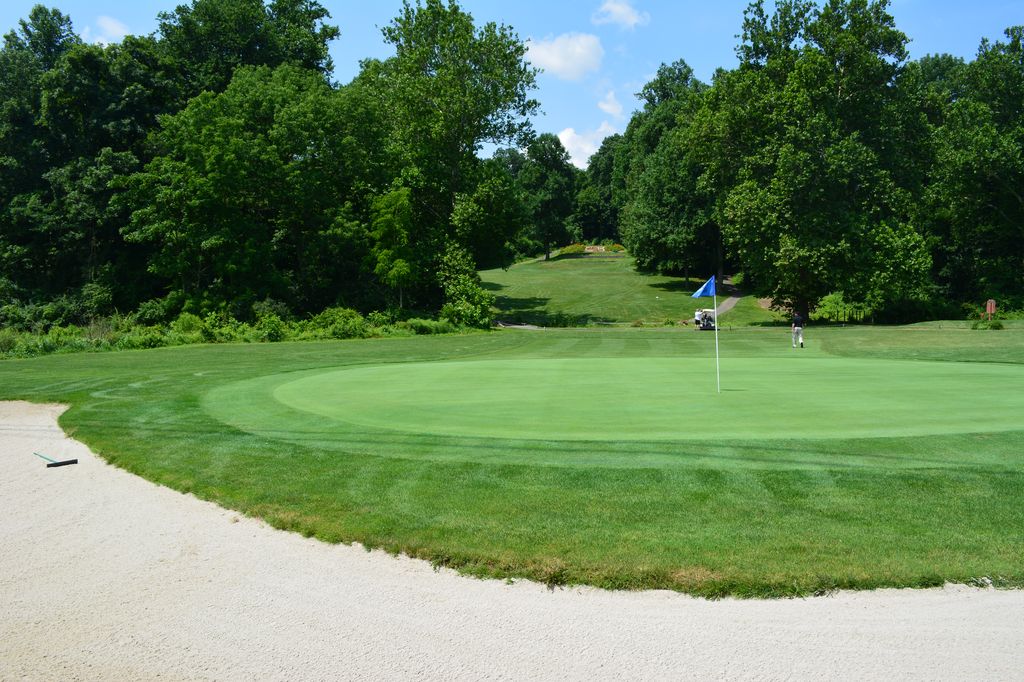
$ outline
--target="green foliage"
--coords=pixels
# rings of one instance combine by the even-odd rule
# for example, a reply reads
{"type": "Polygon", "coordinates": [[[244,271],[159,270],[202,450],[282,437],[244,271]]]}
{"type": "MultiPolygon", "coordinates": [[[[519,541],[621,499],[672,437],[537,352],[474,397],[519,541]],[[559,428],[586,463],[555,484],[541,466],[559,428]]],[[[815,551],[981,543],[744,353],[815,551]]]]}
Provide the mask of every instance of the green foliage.
{"type": "Polygon", "coordinates": [[[166,299],[150,299],[139,304],[134,314],[134,318],[139,324],[146,325],[153,325],[161,323],[167,318],[169,313],[168,306],[169,301],[166,299]]]}
{"type": "Polygon", "coordinates": [[[569,160],[569,156],[557,136],[546,133],[539,136],[528,146],[526,161],[519,176],[519,181],[527,196],[527,205],[534,231],[533,238],[544,246],[545,258],[549,258],[553,247],[569,239],[568,221],[572,213],[575,192],[576,172],[569,160]]]}
{"type": "Polygon", "coordinates": [[[718,226],[710,219],[711,198],[706,188],[698,184],[701,157],[708,142],[696,140],[705,133],[697,133],[694,117],[707,86],[694,77],[692,69],[681,59],[671,65],[662,65],[653,81],[647,84],[641,94],[645,102],[644,109],[633,117],[615,154],[613,172],[613,185],[617,173],[620,186],[613,190],[612,199],[618,204],[619,230],[624,244],[642,271],[689,275],[691,271],[709,272],[717,269],[717,246],[720,240],[718,226]]]}
{"type": "Polygon", "coordinates": [[[20,342],[20,334],[12,328],[8,327],[0,327],[0,354],[4,355],[13,354],[20,342]]]}
{"type": "Polygon", "coordinates": [[[136,327],[129,330],[118,338],[114,343],[114,347],[120,350],[129,350],[155,348],[165,345],[165,338],[162,330],[158,327],[136,327]]]}
{"type": "Polygon", "coordinates": [[[460,328],[447,319],[434,320],[418,318],[411,318],[401,323],[418,335],[447,334],[456,332],[460,328]]]}
{"type": "Polygon", "coordinates": [[[821,320],[833,322],[861,321],[867,319],[872,313],[872,309],[863,303],[853,303],[846,301],[842,292],[835,292],[822,297],[819,301],[815,309],[810,316],[812,320],[821,320]]]}
{"type": "Polygon", "coordinates": [[[190,98],[204,91],[218,92],[224,89],[238,67],[246,65],[278,66],[285,63],[329,74],[333,68],[328,52],[328,43],[340,35],[339,28],[323,22],[331,15],[318,1],[274,0],[266,4],[261,0],[192,0],[190,5],[181,4],[172,12],[159,13],[159,30],[161,47],[177,65],[186,84],[185,93],[190,98]]]}
{"type": "Polygon", "coordinates": [[[489,327],[493,319],[491,309],[495,297],[482,288],[480,279],[468,253],[454,242],[448,242],[438,270],[438,278],[444,293],[445,301],[440,313],[440,317],[456,325],[484,328],[489,327]]]}
{"type": "Polygon", "coordinates": [[[384,284],[398,292],[398,308],[403,308],[403,290],[423,275],[413,270],[416,263],[410,243],[410,236],[413,229],[413,214],[410,202],[410,189],[400,188],[373,199],[371,208],[372,222],[372,236],[375,242],[372,257],[376,260],[374,272],[384,284]]]}
{"type": "Polygon", "coordinates": [[[355,310],[344,308],[328,308],[314,316],[303,325],[303,338],[328,338],[339,339],[362,338],[368,336],[370,332],[370,327],[365,319],[355,310]]]}
{"type": "Polygon", "coordinates": [[[287,326],[275,313],[267,313],[258,317],[253,327],[259,341],[268,342],[278,342],[284,340],[287,335],[287,326]]]}
{"type": "MultiPolygon", "coordinates": [[[[254,322],[207,328],[205,338],[261,338],[255,321],[273,313],[285,324],[328,308],[438,310],[447,299],[437,271],[452,241],[480,268],[505,267],[573,240],[627,246],[641,272],[703,276],[743,270],[745,290],[807,313],[834,291],[888,322],[949,315],[951,305],[989,298],[1024,305],[1023,201],[1024,27],[1007,28],[1004,41],[983,41],[973,61],[938,54],[907,62],[907,36],[897,29],[886,0],[752,3],[742,15],[738,68],[717,71],[711,84],[701,83],[682,59],[662,66],[638,94],[643,106],[621,135],[608,136],[583,172],[575,170],[557,136],[532,133],[536,76],[520,37],[507,25],[479,24],[456,1],[408,0],[382,32],[395,56],[363,62],[359,76],[348,85],[331,84],[328,46],[340,33],[316,0],[192,0],[160,15],[156,33],[104,46],[84,43],[61,12],[38,5],[2,40],[0,71],[0,323],[35,332],[100,319],[121,309],[148,326],[167,323],[183,311],[254,322]],[[511,145],[484,161],[478,157],[483,144],[511,145]]],[[[444,310],[450,318],[484,325],[483,300],[469,288],[444,310]]]]}

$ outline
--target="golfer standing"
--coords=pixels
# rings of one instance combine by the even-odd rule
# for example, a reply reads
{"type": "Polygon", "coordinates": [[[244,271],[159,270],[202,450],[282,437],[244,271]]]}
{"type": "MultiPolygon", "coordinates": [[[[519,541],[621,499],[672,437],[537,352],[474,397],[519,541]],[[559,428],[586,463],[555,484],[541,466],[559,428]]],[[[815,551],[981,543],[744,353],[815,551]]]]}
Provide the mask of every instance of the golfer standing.
{"type": "Polygon", "coordinates": [[[795,349],[799,341],[799,347],[804,348],[803,332],[804,320],[799,312],[794,311],[792,322],[792,345],[795,349]]]}

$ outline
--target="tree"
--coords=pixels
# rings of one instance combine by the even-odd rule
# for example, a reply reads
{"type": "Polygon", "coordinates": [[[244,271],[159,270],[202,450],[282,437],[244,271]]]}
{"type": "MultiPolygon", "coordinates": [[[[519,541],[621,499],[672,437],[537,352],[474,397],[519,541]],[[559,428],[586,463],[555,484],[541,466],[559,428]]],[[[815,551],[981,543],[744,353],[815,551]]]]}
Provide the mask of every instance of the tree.
{"type": "Polygon", "coordinates": [[[373,199],[371,210],[372,221],[371,226],[374,243],[373,254],[375,261],[374,272],[381,281],[390,288],[398,290],[399,297],[398,306],[400,310],[403,306],[403,289],[413,281],[412,261],[413,256],[409,243],[409,236],[412,229],[413,218],[410,203],[410,192],[408,188],[399,188],[373,199]]]}
{"type": "Polygon", "coordinates": [[[545,260],[549,259],[552,246],[568,238],[567,221],[572,212],[575,189],[575,170],[570,161],[569,155],[557,137],[549,132],[538,136],[528,147],[527,162],[522,171],[519,180],[527,195],[527,204],[535,237],[544,247],[545,260]]]}
{"type": "Polygon", "coordinates": [[[734,185],[728,192],[722,213],[725,238],[742,263],[747,282],[757,292],[806,314],[823,295],[842,291],[848,299],[880,307],[890,302],[921,295],[929,265],[925,244],[911,220],[914,187],[902,186],[889,149],[903,131],[889,124],[899,103],[895,87],[905,56],[906,37],[895,28],[885,0],[831,0],[819,11],[807,12],[805,3],[780,3],[771,23],[758,14],[759,2],[745,24],[740,76],[757,85],[746,90],[754,100],[738,111],[750,110],[754,118],[734,120],[733,125],[752,132],[757,141],[741,160],[734,185]]]}
{"type": "Polygon", "coordinates": [[[621,147],[622,135],[616,134],[605,138],[597,152],[590,157],[586,171],[575,199],[574,219],[581,231],[582,239],[589,240],[620,239],[618,212],[613,202],[613,177],[615,158],[621,147]]]}
{"type": "MultiPolygon", "coordinates": [[[[477,154],[484,143],[524,145],[533,133],[528,117],[537,111],[538,103],[527,95],[535,86],[536,70],[525,61],[526,47],[509,27],[488,23],[477,29],[471,15],[463,11],[454,1],[428,0],[413,5],[406,1],[400,14],[382,31],[386,41],[395,47],[396,56],[383,62],[364,62],[363,79],[372,84],[389,116],[394,152],[403,162],[403,183],[411,188],[418,232],[412,238],[418,252],[431,255],[429,260],[417,264],[418,279],[424,287],[436,287],[436,279],[426,275],[436,267],[436,257],[446,241],[480,233],[475,228],[466,230],[468,217],[463,211],[460,228],[451,219],[458,203],[471,200],[481,179],[490,182],[486,173],[480,174],[477,154]]],[[[500,244],[504,243],[500,231],[495,236],[500,244]]]]}
{"type": "Polygon", "coordinates": [[[330,75],[332,67],[327,45],[341,34],[337,27],[324,23],[331,15],[317,0],[272,0],[268,6],[261,0],[192,0],[191,5],[180,5],[172,12],[158,14],[160,45],[178,66],[178,75],[186,100],[204,91],[219,92],[225,89],[237,68],[244,65],[273,67],[288,64],[330,75]]]}
{"type": "Polygon", "coordinates": [[[621,206],[618,212],[619,230],[624,244],[634,257],[640,270],[688,274],[694,267],[707,272],[719,263],[717,224],[710,219],[706,198],[696,185],[699,172],[695,156],[703,142],[688,134],[707,87],[693,76],[692,70],[682,59],[670,65],[662,65],[655,78],[637,94],[646,104],[630,123],[615,161],[620,163],[622,183],[618,196],[621,206]]]}
{"type": "Polygon", "coordinates": [[[55,9],[49,9],[41,5],[34,5],[27,20],[19,20],[19,30],[10,32],[4,36],[5,50],[23,51],[31,55],[37,62],[43,72],[55,67],[60,58],[73,46],[81,44],[81,40],[74,31],[70,17],[55,9]]]}
{"type": "Polygon", "coordinates": [[[489,327],[493,318],[491,307],[494,302],[494,297],[482,288],[480,277],[470,256],[465,249],[453,241],[448,241],[441,257],[437,274],[438,280],[444,293],[444,302],[439,315],[455,324],[484,328],[489,327]]]}
{"type": "Polygon", "coordinates": [[[31,11],[28,20],[19,20],[19,29],[5,34],[0,55],[0,224],[6,228],[0,231],[0,240],[5,240],[13,248],[20,239],[12,233],[6,209],[15,196],[43,187],[42,175],[48,167],[48,142],[37,128],[41,96],[42,78],[68,50],[81,43],[73,30],[70,17],[36,4],[31,11]]]}
{"type": "Polygon", "coordinates": [[[480,179],[471,193],[457,195],[452,217],[455,239],[465,246],[479,269],[509,266],[514,260],[516,251],[515,242],[517,237],[528,223],[528,216],[522,191],[515,178],[505,167],[502,161],[493,159],[482,162],[479,171],[480,179]]]}
{"type": "Polygon", "coordinates": [[[124,235],[130,242],[151,243],[155,250],[149,267],[190,310],[205,311],[227,308],[235,315],[247,316],[252,303],[269,298],[282,301],[297,311],[314,311],[341,301],[362,300],[366,293],[360,264],[366,261],[368,207],[383,137],[373,108],[359,88],[332,90],[319,73],[285,65],[277,68],[251,67],[239,69],[224,94],[202,93],[178,114],[164,118],[154,140],[160,152],[130,183],[133,214],[124,235]]]}
{"type": "Polygon", "coordinates": [[[1006,30],[1007,42],[982,43],[975,61],[961,68],[951,68],[941,122],[934,131],[935,162],[924,209],[935,247],[939,282],[960,300],[996,297],[1019,299],[1024,291],[1024,243],[1021,237],[1021,226],[1024,222],[1024,164],[1024,47],[1024,26],[1006,30]]]}

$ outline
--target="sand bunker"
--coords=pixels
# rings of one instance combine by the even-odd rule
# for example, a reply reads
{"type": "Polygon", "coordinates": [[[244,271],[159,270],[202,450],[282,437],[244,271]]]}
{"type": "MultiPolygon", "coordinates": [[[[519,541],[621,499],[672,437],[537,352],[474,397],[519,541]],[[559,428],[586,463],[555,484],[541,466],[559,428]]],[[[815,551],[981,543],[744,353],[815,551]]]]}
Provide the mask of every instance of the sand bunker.
{"type": "Polygon", "coordinates": [[[954,586],[932,590],[883,590],[801,600],[713,602],[665,592],[609,592],[586,588],[549,590],[531,582],[478,581],[414,560],[304,538],[153,484],[104,463],[58,429],[59,406],[0,401],[0,679],[178,679],[201,680],[303,679],[719,679],[723,678],[936,679],[1021,679],[1024,662],[1020,625],[1024,622],[1024,591],[999,591],[954,586]],[[33,451],[58,459],[79,458],[78,465],[47,469],[33,451]]]}

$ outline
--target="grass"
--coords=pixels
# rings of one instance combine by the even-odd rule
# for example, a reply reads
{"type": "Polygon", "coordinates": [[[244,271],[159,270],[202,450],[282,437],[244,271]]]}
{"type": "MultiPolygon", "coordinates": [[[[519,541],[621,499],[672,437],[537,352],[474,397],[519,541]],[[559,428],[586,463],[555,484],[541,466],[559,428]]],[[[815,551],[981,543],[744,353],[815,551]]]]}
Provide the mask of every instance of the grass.
{"type": "MultiPolygon", "coordinates": [[[[695,308],[713,308],[710,298],[693,299],[689,297],[705,280],[636,273],[633,258],[626,255],[602,253],[593,255],[556,258],[548,261],[538,260],[515,264],[507,270],[498,269],[481,272],[485,287],[496,295],[499,320],[548,326],[581,326],[591,324],[628,324],[638,322],[660,326],[667,322],[692,321],[695,308]]],[[[734,309],[722,315],[722,324],[735,326],[766,322],[777,318],[774,314],[758,307],[755,300],[747,297],[734,309]]]]}
{"type": "Polygon", "coordinates": [[[1019,417],[1024,373],[1023,332],[924,328],[810,328],[803,354],[790,348],[786,329],[747,327],[721,333],[723,395],[714,394],[712,336],[686,328],[574,329],[359,341],[182,347],[116,353],[65,355],[0,362],[0,398],[70,403],[61,425],[110,461],[147,478],[306,535],[411,554],[473,574],[622,588],[666,588],[710,596],[786,596],[849,588],[991,581],[1002,586],[1024,586],[1024,429],[1019,417]],[[642,424],[630,407],[644,400],[648,414],[642,424]],[[678,410],[662,404],[668,397],[681,401],[678,410]],[[318,392],[335,404],[308,400],[318,392]]]}

